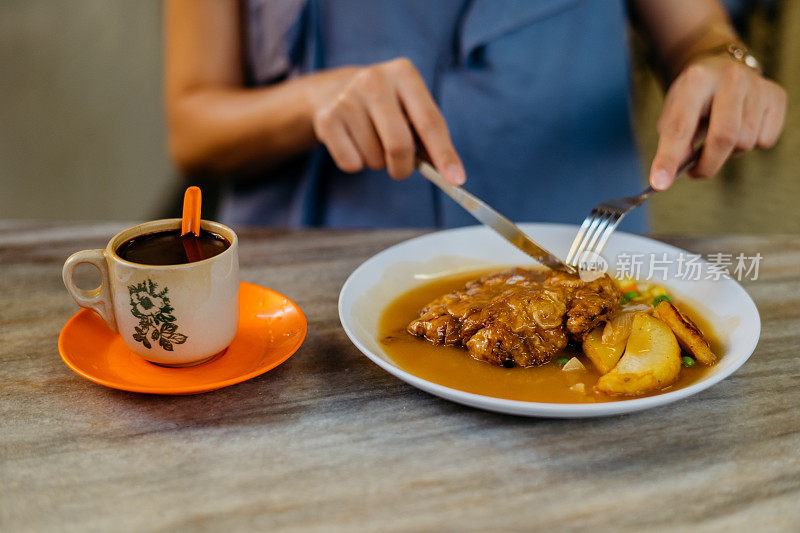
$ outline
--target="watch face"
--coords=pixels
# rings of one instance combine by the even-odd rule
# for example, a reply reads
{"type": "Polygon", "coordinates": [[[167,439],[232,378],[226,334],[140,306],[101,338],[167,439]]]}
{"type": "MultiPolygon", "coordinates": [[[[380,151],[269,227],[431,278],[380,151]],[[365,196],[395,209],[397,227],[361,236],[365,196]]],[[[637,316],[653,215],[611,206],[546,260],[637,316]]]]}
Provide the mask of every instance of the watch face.
{"type": "Polygon", "coordinates": [[[750,68],[760,71],[761,67],[759,61],[745,48],[741,46],[738,46],[732,43],[728,47],[728,51],[734,59],[744,64],[750,68]]]}

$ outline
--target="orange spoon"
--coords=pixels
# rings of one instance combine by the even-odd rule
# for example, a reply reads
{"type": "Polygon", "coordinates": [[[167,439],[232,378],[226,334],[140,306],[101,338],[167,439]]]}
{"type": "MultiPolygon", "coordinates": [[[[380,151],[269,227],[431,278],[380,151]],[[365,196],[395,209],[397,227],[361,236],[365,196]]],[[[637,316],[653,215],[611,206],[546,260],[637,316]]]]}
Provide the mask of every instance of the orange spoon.
{"type": "Polygon", "coordinates": [[[183,205],[182,217],[181,236],[185,235],[190,232],[199,238],[200,234],[201,206],[202,199],[201,190],[195,186],[191,186],[185,191],[183,205]]]}
{"type": "Polygon", "coordinates": [[[181,239],[189,262],[195,262],[204,259],[199,239],[200,235],[201,207],[202,199],[201,190],[195,186],[190,186],[185,192],[183,205],[181,229],[181,239]]]}

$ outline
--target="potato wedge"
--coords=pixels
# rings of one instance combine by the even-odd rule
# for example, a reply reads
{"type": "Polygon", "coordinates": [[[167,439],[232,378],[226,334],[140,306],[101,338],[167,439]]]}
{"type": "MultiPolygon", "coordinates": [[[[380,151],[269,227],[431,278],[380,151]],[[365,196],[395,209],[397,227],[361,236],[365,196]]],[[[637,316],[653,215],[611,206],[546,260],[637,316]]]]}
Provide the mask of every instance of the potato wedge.
{"type": "Polygon", "coordinates": [[[583,345],[584,352],[601,374],[607,373],[616,365],[623,353],[632,329],[633,318],[639,313],[653,311],[651,306],[634,305],[624,309],[600,329],[600,336],[594,329],[586,338],[583,345]]]}
{"type": "Polygon", "coordinates": [[[595,367],[601,374],[605,374],[612,370],[623,354],[627,342],[627,338],[620,342],[613,344],[606,344],[602,342],[604,326],[599,326],[590,332],[585,339],[583,343],[583,350],[585,354],[595,367]]]}
{"type": "Polygon", "coordinates": [[[689,318],[685,316],[672,304],[666,301],[662,301],[657,305],[656,310],[661,319],[669,326],[674,333],[680,345],[690,353],[700,362],[706,365],[713,365],[716,361],[716,356],[710,348],[709,344],[699,329],[689,318]]]}
{"type": "Polygon", "coordinates": [[[626,343],[631,331],[633,319],[637,313],[652,310],[652,307],[641,305],[625,306],[624,308],[605,324],[601,340],[605,344],[609,345],[621,343],[626,343]]]}
{"type": "Polygon", "coordinates": [[[632,331],[623,355],[615,367],[609,372],[600,377],[595,388],[599,391],[617,395],[637,395],[657,391],[675,382],[678,378],[681,370],[680,347],[671,329],[661,319],[642,313],[636,315],[633,322],[632,331]]]}

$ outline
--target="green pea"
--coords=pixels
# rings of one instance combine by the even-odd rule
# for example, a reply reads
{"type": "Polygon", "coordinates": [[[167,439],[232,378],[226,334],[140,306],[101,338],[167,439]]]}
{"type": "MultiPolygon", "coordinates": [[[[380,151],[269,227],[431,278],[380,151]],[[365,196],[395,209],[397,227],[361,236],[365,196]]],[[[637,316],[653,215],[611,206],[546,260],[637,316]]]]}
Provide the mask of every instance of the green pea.
{"type": "Polygon", "coordinates": [[[624,294],[621,299],[621,304],[625,304],[639,296],[639,293],[635,291],[629,291],[624,294]]]}
{"type": "Polygon", "coordinates": [[[653,301],[653,306],[655,307],[662,301],[666,301],[671,303],[671,299],[666,295],[658,295],[653,301]]]}
{"type": "Polygon", "coordinates": [[[567,364],[569,360],[569,358],[558,358],[556,361],[558,365],[563,366],[567,364]]]}
{"type": "Polygon", "coordinates": [[[696,362],[692,357],[686,356],[684,356],[680,359],[682,359],[682,365],[685,367],[690,367],[695,366],[696,362]]]}

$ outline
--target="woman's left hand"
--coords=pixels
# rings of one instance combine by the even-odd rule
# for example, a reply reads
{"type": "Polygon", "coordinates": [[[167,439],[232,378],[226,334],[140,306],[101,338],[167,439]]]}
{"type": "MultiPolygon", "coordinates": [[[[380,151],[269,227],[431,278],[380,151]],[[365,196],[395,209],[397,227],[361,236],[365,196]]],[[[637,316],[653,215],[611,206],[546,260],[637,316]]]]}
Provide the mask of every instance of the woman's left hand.
{"type": "Polygon", "coordinates": [[[784,89],[743,64],[733,61],[727,53],[704,57],[693,62],[676,78],[669,88],[657,127],[659,135],[658,148],[650,170],[650,184],[657,189],[665,189],[670,186],[681,163],[690,155],[695,134],[701,120],[708,117],[709,123],[704,147],[697,165],[687,173],[693,177],[710,177],[717,173],[732,153],[751,150],[755,147],[769,148],[775,144],[783,126],[786,109],[786,93],[784,89]]]}

